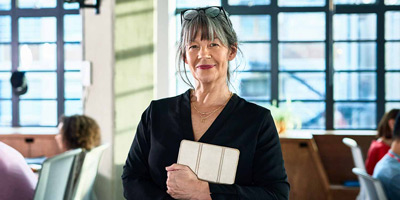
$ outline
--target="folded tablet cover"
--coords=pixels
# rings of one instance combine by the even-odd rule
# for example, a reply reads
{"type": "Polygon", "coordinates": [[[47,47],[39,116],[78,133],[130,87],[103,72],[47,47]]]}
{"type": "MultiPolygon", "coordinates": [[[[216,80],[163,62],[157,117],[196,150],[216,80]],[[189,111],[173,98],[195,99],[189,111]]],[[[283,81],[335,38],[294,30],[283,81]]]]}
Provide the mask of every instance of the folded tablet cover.
{"type": "Polygon", "coordinates": [[[180,146],[178,158],[178,164],[186,165],[197,175],[199,179],[210,182],[224,184],[234,184],[235,179],[239,156],[239,150],[237,149],[222,146],[214,145],[192,141],[186,140],[182,140],[180,146]]]}

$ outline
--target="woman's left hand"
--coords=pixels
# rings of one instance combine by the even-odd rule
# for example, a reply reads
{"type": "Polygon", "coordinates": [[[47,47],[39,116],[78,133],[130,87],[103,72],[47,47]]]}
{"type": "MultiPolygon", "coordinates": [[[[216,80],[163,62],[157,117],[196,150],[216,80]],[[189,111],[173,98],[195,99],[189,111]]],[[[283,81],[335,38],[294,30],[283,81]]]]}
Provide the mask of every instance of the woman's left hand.
{"type": "Polygon", "coordinates": [[[177,164],[173,164],[173,165],[166,167],[168,177],[167,180],[167,193],[172,197],[176,199],[211,199],[208,183],[204,181],[199,180],[190,168],[184,165],[177,164]]]}

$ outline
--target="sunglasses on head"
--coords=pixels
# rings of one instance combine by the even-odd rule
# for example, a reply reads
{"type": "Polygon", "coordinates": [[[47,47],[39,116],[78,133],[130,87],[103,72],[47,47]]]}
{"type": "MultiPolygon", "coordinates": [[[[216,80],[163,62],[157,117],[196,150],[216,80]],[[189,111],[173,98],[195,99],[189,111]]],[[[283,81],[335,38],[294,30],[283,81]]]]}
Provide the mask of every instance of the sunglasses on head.
{"type": "Polygon", "coordinates": [[[203,13],[209,17],[214,18],[218,17],[221,13],[221,11],[224,15],[230,27],[232,27],[232,25],[226,14],[226,13],[223,7],[217,6],[210,6],[212,7],[199,8],[195,9],[191,9],[183,10],[181,13],[181,25],[184,19],[189,21],[198,16],[199,12],[201,11],[205,12],[203,13]]]}

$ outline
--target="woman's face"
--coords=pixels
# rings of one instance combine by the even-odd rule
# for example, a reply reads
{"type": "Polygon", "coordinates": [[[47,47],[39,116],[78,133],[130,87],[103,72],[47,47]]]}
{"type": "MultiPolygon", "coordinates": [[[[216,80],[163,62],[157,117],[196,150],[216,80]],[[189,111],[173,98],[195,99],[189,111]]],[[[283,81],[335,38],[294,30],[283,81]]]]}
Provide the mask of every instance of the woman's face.
{"type": "Polygon", "coordinates": [[[61,151],[65,151],[67,150],[62,137],[62,129],[63,123],[59,123],[58,128],[58,133],[55,137],[55,139],[59,148],[61,151]]]}
{"type": "Polygon", "coordinates": [[[186,46],[185,63],[189,65],[192,74],[195,79],[201,83],[206,84],[222,81],[220,82],[225,83],[227,78],[228,62],[234,59],[236,55],[236,46],[229,49],[225,46],[222,43],[218,38],[215,38],[214,41],[205,40],[201,40],[201,34],[199,31],[194,41],[190,43],[186,46]]]}

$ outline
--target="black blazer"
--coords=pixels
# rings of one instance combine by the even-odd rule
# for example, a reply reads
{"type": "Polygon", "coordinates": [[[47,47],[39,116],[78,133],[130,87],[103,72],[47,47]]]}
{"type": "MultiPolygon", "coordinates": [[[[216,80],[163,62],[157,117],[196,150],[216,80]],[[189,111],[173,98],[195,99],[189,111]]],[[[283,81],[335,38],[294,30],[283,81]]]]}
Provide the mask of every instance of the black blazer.
{"type": "MultiPolygon", "coordinates": [[[[240,149],[240,154],[235,184],[231,185],[225,185],[209,183],[210,190],[212,199],[288,199],[289,193],[289,186],[285,169],[278,135],[271,115],[269,110],[247,101],[234,94],[218,117],[200,139],[199,142],[225,146],[240,149]]],[[[177,162],[178,150],[182,139],[194,140],[191,117],[190,96],[190,89],[183,94],[175,97],[153,101],[143,114],[124,167],[122,176],[125,199],[172,199],[166,192],[167,173],[165,167],[177,162]]]]}

